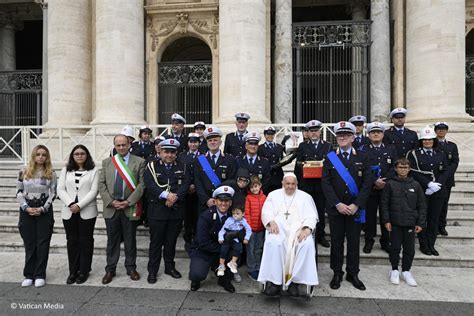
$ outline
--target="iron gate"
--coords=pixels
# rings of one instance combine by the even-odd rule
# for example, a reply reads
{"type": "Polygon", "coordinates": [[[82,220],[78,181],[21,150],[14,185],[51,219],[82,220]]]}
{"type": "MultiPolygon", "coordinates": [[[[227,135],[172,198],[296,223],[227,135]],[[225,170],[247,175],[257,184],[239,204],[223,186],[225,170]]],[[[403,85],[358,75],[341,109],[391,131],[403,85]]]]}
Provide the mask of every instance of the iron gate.
{"type": "Polygon", "coordinates": [[[178,113],[184,116],[189,124],[198,121],[203,121],[207,123],[212,123],[212,62],[164,62],[159,64],[159,102],[158,106],[159,110],[159,124],[168,124],[173,113],[178,113]]]}
{"type": "Polygon", "coordinates": [[[473,116],[474,114],[474,56],[466,56],[466,70],[465,68],[466,75],[465,73],[466,79],[466,93],[465,91],[466,97],[466,111],[469,115],[473,116]]]}
{"type": "Polygon", "coordinates": [[[349,21],[335,22],[293,23],[293,122],[306,122],[313,119],[317,119],[323,122],[336,122],[342,120],[346,120],[353,115],[360,114],[367,115],[369,111],[369,77],[370,21],[349,21]]]}

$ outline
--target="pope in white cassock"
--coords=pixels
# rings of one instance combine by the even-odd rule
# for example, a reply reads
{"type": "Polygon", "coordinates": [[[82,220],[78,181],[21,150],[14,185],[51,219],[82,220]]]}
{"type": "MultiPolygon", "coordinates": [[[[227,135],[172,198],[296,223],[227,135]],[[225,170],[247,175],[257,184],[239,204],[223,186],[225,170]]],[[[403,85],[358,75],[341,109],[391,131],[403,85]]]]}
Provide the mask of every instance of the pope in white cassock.
{"type": "Polygon", "coordinates": [[[310,195],[297,189],[297,182],[296,175],[292,173],[286,173],[282,182],[283,188],[270,192],[264,204],[262,211],[262,221],[266,229],[265,241],[258,281],[266,285],[263,293],[270,296],[280,295],[281,288],[288,289],[288,293],[293,296],[298,296],[298,284],[304,284],[308,286],[318,285],[318,279],[315,255],[315,246],[312,233],[319,219],[315,203],[310,195]]]}

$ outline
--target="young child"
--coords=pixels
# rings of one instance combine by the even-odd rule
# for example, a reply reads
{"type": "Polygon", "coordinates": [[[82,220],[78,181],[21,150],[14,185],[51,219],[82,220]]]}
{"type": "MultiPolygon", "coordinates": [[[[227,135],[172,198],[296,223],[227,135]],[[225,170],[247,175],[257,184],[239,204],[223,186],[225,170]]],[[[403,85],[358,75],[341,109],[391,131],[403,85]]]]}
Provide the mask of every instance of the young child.
{"type": "Polygon", "coordinates": [[[240,240],[243,239],[243,244],[248,244],[252,232],[251,228],[244,217],[244,206],[235,206],[232,211],[232,217],[229,217],[225,222],[218,235],[218,240],[221,245],[219,265],[217,273],[217,276],[223,276],[225,271],[225,261],[229,254],[230,251],[232,258],[227,264],[232,273],[238,273],[237,266],[237,261],[242,252],[242,244],[240,240]]]}
{"type": "Polygon", "coordinates": [[[407,158],[400,158],[395,163],[395,168],[396,176],[387,182],[383,191],[381,201],[381,218],[382,222],[389,233],[390,247],[389,251],[389,256],[392,267],[390,274],[390,281],[397,286],[400,282],[400,274],[398,268],[401,248],[403,245],[402,271],[401,278],[406,281],[409,286],[418,286],[410,271],[415,253],[415,233],[418,233],[426,227],[426,205],[425,196],[421,185],[410,176],[409,177],[410,164],[407,158]]]}
{"type": "Polygon", "coordinates": [[[264,238],[265,236],[265,229],[263,225],[261,216],[262,208],[266,198],[261,189],[262,188],[262,184],[258,176],[252,176],[250,181],[249,190],[246,198],[245,207],[245,218],[250,225],[252,232],[247,248],[247,259],[248,275],[252,280],[257,281],[260,267],[260,263],[262,258],[264,238]]]}

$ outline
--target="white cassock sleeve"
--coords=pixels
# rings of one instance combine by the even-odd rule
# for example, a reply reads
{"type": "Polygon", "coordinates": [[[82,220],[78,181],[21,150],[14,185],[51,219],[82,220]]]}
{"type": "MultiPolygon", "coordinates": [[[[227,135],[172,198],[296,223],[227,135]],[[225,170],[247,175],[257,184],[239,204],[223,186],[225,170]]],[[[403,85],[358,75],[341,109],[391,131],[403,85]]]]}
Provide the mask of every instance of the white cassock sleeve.
{"type": "Polygon", "coordinates": [[[273,220],[275,220],[275,218],[278,212],[277,211],[276,203],[274,203],[274,201],[277,196],[276,194],[282,190],[280,189],[270,192],[266,199],[262,208],[262,222],[265,227],[273,220]]]}
{"type": "Polygon", "coordinates": [[[317,209],[313,199],[310,195],[303,191],[298,190],[298,194],[301,195],[301,199],[299,200],[304,201],[303,206],[299,211],[301,215],[300,215],[303,219],[303,227],[306,226],[314,230],[316,226],[316,223],[320,221],[319,220],[317,209]]]}

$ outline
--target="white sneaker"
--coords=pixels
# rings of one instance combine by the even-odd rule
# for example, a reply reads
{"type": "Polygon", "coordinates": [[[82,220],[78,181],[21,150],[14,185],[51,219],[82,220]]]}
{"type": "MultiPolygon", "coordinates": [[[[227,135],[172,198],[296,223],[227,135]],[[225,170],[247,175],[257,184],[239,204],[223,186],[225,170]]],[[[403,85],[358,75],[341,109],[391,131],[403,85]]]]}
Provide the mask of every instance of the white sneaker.
{"type": "Polygon", "coordinates": [[[43,287],[45,284],[45,279],[43,279],[39,278],[41,279],[36,279],[35,282],[35,286],[36,288],[43,287]]]}
{"type": "Polygon", "coordinates": [[[392,270],[389,275],[391,283],[395,285],[399,285],[400,281],[400,274],[398,270],[392,270]]]}
{"type": "Polygon", "coordinates": [[[238,273],[234,273],[233,275],[233,279],[236,283],[240,283],[242,282],[242,278],[240,274],[238,273]]]}
{"type": "Polygon", "coordinates": [[[21,284],[22,287],[28,287],[32,285],[33,284],[33,280],[31,279],[26,278],[26,280],[25,278],[21,284]]]}
{"type": "Polygon", "coordinates": [[[417,284],[413,276],[410,271],[405,271],[403,272],[402,273],[402,278],[409,286],[416,287],[417,285],[417,284]]]}
{"type": "Polygon", "coordinates": [[[219,265],[218,269],[217,270],[217,276],[224,276],[225,270],[225,268],[226,270],[225,265],[221,265],[223,264],[219,265]]]}
{"type": "Polygon", "coordinates": [[[237,264],[231,261],[227,263],[227,265],[231,271],[231,272],[235,274],[236,273],[238,273],[237,266],[237,264]]]}

